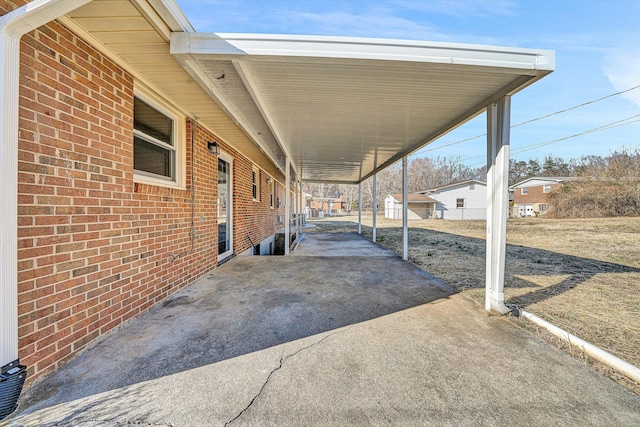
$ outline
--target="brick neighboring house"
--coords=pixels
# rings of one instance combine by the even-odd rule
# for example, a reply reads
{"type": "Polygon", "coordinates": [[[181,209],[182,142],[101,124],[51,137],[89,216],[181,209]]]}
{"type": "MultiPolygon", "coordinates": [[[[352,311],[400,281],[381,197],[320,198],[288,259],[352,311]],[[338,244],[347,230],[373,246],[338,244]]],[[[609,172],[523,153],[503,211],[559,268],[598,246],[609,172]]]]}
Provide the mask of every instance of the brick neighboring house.
{"type": "Polygon", "coordinates": [[[310,195],[310,196],[306,198],[306,204],[310,217],[319,217],[340,215],[344,214],[346,206],[341,197],[315,197],[310,195]]]}
{"type": "MultiPolygon", "coordinates": [[[[262,243],[262,252],[268,251],[278,227],[276,218],[284,215],[284,176],[265,155],[247,145],[248,139],[195,82],[184,83],[185,96],[177,93],[170,80],[190,80],[186,72],[172,74],[166,79],[134,58],[117,54],[79,26],[85,18],[112,7],[108,2],[92,2],[83,10],[47,24],[23,36],[20,48],[18,171],[18,349],[20,361],[28,367],[28,382],[34,381],[69,360],[92,341],[151,308],[165,298],[215,268],[222,257],[253,251],[252,243],[262,243]],[[190,117],[191,107],[177,100],[197,97],[207,100],[202,108],[220,113],[219,128],[210,127],[211,121],[199,122],[190,117]],[[219,145],[220,155],[211,154],[208,149],[214,142],[219,145]]],[[[182,70],[169,53],[169,43],[158,28],[159,17],[141,13],[136,24],[147,29],[143,36],[152,55],[164,55],[168,64],[182,70]]],[[[87,18],[86,24],[112,29],[109,19],[87,18]]],[[[0,14],[4,14],[27,1],[0,2],[0,14]]],[[[115,43],[127,43],[124,33],[113,32],[103,36],[115,43]]],[[[127,7],[121,11],[137,13],[133,3],[127,7]]]]}
{"type": "Polygon", "coordinates": [[[513,195],[513,204],[511,210],[511,216],[516,218],[531,217],[545,214],[549,208],[546,198],[546,194],[558,189],[568,181],[576,179],[571,177],[532,177],[511,186],[510,189],[513,195]]]}

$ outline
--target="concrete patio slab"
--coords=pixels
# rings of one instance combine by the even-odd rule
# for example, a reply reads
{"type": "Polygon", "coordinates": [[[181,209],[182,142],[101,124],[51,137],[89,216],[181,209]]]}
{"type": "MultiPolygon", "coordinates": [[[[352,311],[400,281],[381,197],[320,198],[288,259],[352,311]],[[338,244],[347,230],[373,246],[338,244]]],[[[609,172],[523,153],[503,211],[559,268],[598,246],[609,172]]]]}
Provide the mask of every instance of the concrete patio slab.
{"type": "Polygon", "coordinates": [[[498,317],[488,315],[463,297],[454,293],[438,280],[355,234],[306,236],[292,257],[238,257],[171,297],[164,304],[118,331],[31,389],[21,399],[21,410],[8,424],[12,426],[117,426],[127,425],[174,426],[267,425],[555,425],[640,425],[640,398],[553,347],[498,317]]]}

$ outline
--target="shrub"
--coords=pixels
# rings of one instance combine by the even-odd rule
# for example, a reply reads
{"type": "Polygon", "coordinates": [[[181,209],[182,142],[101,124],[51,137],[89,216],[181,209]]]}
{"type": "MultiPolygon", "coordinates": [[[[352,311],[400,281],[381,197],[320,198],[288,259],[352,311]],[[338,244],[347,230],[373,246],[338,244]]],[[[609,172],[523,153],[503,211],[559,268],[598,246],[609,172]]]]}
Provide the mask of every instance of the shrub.
{"type": "Polygon", "coordinates": [[[624,178],[620,179],[575,181],[566,184],[559,189],[548,194],[547,200],[550,206],[549,215],[558,218],[595,218],[629,216],[640,216],[640,180],[636,178],[624,178]]]}

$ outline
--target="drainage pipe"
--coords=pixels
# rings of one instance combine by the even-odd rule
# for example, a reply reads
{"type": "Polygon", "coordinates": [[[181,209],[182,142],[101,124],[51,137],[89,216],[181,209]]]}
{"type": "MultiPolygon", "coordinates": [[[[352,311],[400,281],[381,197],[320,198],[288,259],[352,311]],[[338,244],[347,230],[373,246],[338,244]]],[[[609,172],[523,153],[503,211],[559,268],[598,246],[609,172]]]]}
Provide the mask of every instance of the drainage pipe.
{"type": "Polygon", "coordinates": [[[584,353],[624,375],[630,379],[640,384],[640,368],[629,363],[570,333],[550,323],[531,313],[521,310],[519,310],[520,315],[535,324],[545,329],[557,337],[568,343],[581,349],[584,353]]]}

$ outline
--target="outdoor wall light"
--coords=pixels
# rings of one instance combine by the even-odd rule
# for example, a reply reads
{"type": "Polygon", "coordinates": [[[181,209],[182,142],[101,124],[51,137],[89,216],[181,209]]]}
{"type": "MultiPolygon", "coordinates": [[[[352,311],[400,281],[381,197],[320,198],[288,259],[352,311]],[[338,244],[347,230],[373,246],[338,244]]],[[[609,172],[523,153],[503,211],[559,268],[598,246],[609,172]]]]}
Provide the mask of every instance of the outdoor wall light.
{"type": "Polygon", "coordinates": [[[207,148],[210,153],[214,155],[219,155],[220,153],[220,147],[218,143],[216,142],[207,141],[207,148]]]}
{"type": "Polygon", "coordinates": [[[271,178],[267,178],[266,181],[266,182],[269,186],[272,182],[272,179],[271,178]]]}

